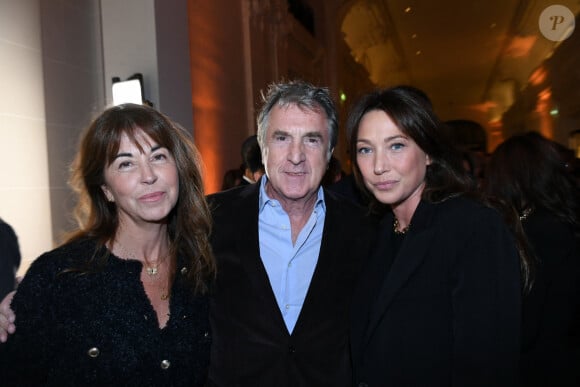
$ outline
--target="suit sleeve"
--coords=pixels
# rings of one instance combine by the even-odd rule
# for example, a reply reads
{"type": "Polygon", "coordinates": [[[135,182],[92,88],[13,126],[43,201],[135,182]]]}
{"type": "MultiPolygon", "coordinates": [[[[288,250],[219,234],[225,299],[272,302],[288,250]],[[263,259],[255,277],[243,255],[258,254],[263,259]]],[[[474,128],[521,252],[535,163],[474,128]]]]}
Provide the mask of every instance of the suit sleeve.
{"type": "Polygon", "coordinates": [[[19,268],[21,257],[17,237],[12,227],[5,223],[0,222],[0,299],[2,299],[6,294],[14,289],[15,283],[15,271],[19,268]]]}
{"type": "Polygon", "coordinates": [[[519,257],[511,234],[494,211],[485,211],[476,215],[464,245],[459,251],[455,268],[453,294],[452,293],[454,338],[453,355],[453,386],[517,386],[518,363],[520,347],[521,299],[519,257]]]}

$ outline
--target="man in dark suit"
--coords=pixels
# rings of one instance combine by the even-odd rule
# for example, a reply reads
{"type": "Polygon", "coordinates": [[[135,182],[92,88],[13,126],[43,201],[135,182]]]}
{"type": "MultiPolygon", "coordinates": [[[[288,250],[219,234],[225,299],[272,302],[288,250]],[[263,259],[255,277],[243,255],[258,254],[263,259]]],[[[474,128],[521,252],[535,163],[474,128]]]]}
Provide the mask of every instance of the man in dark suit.
{"type": "Polygon", "coordinates": [[[15,288],[15,275],[16,271],[19,267],[21,259],[17,236],[16,235],[12,227],[1,219],[0,220],[0,300],[7,294],[15,288]]]}
{"type": "Polygon", "coordinates": [[[218,264],[218,276],[211,303],[212,345],[209,378],[209,386],[293,386],[348,386],[352,383],[348,341],[348,317],[351,293],[369,244],[365,218],[360,209],[323,190],[320,185],[337,138],[337,120],[335,108],[327,90],[300,82],[271,85],[258,118],[258,137],[267,173],[258,183],[209,196],[214,220],[212,244],[218,264]]]}

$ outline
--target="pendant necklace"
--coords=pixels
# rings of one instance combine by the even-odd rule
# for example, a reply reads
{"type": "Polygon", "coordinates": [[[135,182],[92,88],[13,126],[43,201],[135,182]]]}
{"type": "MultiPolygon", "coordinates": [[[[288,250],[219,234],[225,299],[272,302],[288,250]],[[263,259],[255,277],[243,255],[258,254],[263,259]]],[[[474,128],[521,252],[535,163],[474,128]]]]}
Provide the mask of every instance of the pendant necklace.
{"type": "Polygon", "coordinates": [[[398,217],[394,217],[393,226],[393,230],[395,234],[402,235],[406,234],[409,229],[411,224],[410,223],[405,227],[403,229],[399,230],[399,222],[397,218],[398,217]]]}
{"type": "MultiPolygon", "coordinates": [[[[165,261],[166,255],[162,259],[158,260],[157,264],[154,265],[150,264],[146,258],[143,259],[143,264],[145,267],[145,273],[151,277],[157,276],[159,272],[159,266],[165,261]]],[[[117,240],[114,241],[120,248],[124,256],[138,260],[135,254],[130,252],[117,240]]]]}

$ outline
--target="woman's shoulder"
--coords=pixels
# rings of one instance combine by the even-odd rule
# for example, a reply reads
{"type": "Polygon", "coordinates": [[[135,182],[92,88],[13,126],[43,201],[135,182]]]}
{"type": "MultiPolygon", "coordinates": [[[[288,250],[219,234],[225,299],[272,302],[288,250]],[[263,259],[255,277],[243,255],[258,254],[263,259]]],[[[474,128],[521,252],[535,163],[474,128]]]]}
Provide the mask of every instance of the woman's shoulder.
{"type": "Polygon", "coordinates": [[[33,261],[29,269],[32,272],[40,270],[45,271],[61,271],[74,263],[77,264],[83,261],[87,261],[94,252],[96,247],[96,241],[89,239],[83,239],[66,243],[50,251],[44,253],[33,261]]]}
{"type": "Polygon", "coordinates": [[[441,215],[456,216],[466,219],[473,219],[474,215],[485,216],[498,217],[499,213],[494,209],[486,205],[478,199],[462,195],[454,196],[436,204],[441,215]]]}

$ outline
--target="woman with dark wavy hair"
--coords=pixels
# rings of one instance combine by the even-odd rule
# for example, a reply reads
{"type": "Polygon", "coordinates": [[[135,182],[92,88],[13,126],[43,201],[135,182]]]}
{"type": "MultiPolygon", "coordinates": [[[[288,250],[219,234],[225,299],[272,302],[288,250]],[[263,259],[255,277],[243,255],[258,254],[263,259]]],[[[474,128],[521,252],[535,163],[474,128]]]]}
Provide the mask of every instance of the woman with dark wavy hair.
{"type": "Polygon", "coordinates": [[[491,156],[486,174],[486,190],[489,195],[517,213],[516,220],[523,229],[535,257],[533,283],[529,292],[524,295],[522,307],[522,335],[521,376],[522,386],[580,386],[580,200],[580,193],[573,178],[555,144],[534,131],[509,138],[497,147],[491,156]]]}
{"type": "Polygon", "coordinates": [[[441,124],[423,93],[411,87],[402,86],[368,93],[355,104],[350,114],[347,127],[354,173],[361,188],[371,200],[373,209],[384,212],[377,236],[378,242],[363,274],[353,299],[351,341],[355,385],[384,386],[517,386],[520,322],[520,280],[518,252],[511,233],[498,212],[474,199],[473,184],[463,168],[458,154],[442,135],[441,124]]]}
{"type": "Polygon", "coordinates": [[[82,137],[79,151],[72,167],[71,185],[79,196],[75,213],[79,227],[62,246],[41,256],[33,262],[11,303],[18,318],[18,329],[0,348],[0,367],[3,385],[57,385],[204,386],[209,360],[208,288],[215,274],[215,264],[209,243],[210,215],[203,193],[199,156],[186,132],[166,116],[147,106],[128,104],[110,108],[94,120],[82,137]]]}

